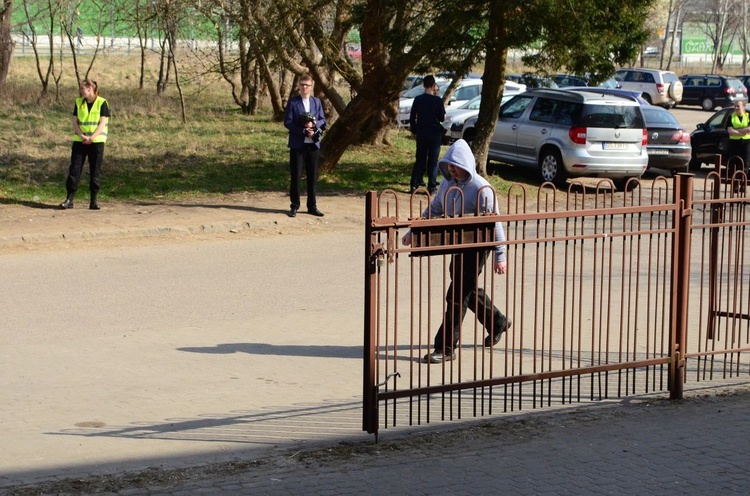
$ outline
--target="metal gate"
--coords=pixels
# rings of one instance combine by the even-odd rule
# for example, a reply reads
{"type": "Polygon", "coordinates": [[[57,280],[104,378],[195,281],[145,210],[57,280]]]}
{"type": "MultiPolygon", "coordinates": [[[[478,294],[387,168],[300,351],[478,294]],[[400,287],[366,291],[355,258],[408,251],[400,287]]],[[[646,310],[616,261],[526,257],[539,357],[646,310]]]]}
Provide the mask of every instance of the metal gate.
{"type": "Polygon", "coordinates": [[[379,427],[420,424],[669,390],[670,398],[682,398],[684,384],[748,373],[750,295],[746,214],[745,175],[739,171],[731,182],[712,171],[698,189],[693,175],[681,174],[674,179],[657,178],[650,189],[634,188],[625,193],[613,192],[607,180],[592,188],[574,182],[566,194],[544,184],[532,197],[523,185],[512,185],[499,214],[432,219],[421,218],[430,197],[420,192],[405,199],[392,191],[367,193],[365,255],[365,343],[363,399],[363,430],[377,435],[379,427]],[[488,268],[477,275],[477,284],[514,323],[493,348],[482,345],[490,332],[470,311],[464,320],[455,360],[437,364],[423,363],[421,358],[432,350],[433,337],[445,314],[452,258],[468,251],[486,250],[496,246],[491,229],[498,220],[506,229],[507,273],[501,277],[488,268]],[[408,229],[421,241],[405,247],[399,239],[408,229]]]}

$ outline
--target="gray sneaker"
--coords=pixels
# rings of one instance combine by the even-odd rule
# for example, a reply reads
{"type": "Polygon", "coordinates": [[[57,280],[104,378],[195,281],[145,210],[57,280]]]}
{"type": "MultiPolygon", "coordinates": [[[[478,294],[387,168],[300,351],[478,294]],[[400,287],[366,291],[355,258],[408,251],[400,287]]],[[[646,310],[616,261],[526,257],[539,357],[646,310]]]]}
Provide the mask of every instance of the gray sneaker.
{"type": "Polygon", "coordinates": [[[450,350],[446,350],[445,356],[441,351],[435,351],[431,353],[426,354],[423,359],[423,363],[427,363],[434,364],[455,360],[456,356],[455,351],[450,350]]]}

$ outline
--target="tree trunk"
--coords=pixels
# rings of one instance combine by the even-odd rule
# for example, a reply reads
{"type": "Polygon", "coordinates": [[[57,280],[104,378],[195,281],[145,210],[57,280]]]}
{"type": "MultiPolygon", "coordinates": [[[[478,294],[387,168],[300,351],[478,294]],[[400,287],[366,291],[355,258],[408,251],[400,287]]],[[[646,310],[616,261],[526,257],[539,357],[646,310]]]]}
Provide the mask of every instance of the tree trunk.
{"type": "Polygon", "coordinates": [[[13,56],[14,45],[12,40],[10,28],[11,24],[12,0],[4,0],[0,12],[0,89],[4,86],[13,56]]]}
{"type": "MultiPolygon", "coordinates": [[[[347,148],[352,143],[362,142],[363,132],[366,123],[378,118],[377,114],[392,102],[382,101],[366,97],[368,91],[364,91],[351,101],[346,112],[341,115],[326,134],[321,145],[321,155],[319,168],[323,172],[329,172],[333,170],[347,148]]],[[[373,130],[378,128],[375,126],[369,129],[373,130]]]]}
{"type": "Polygon", "coordinates": [[[508,22],[504,14],[506,8],[502,2],[493,2],[487,36],[485,67],[483,78],[482,95],[479,115],[475,127],[477,131],[472,147],[477,163],[477,170],[480,175],[486,175],[486,166],[490,141],[494,131],[499,113],[501,98],[504,90],[505,72],[509,42],[506,22],[508,22]]]}

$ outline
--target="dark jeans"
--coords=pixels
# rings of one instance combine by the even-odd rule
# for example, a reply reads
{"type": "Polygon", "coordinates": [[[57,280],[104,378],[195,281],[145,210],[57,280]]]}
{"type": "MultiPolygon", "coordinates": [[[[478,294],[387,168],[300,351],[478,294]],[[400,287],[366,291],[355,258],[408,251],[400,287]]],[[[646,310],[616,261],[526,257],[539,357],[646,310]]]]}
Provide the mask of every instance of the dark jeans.
{"type": "Polygon", "coordinates": [[[103,160],[105,143],[93,143],[85,146],[82,142],[74,141],[72,148],[71,161],[68,176],[66,183],[66,188],[68,195],[75,194],[78,188],[82,173],[84,162],[88,157],[90,172],[90,191],[93,195],[97,194],[100,188],[100,173],[103,160]]]}
{"type": "Polygon", "coordinates": [[[485,265],[489,251],[480,251],[454,255],[450,267],[451,282],[446,295],[446,311],[443,322],[437,332],[434,342],[434,349],[441,352],[444,346],[447,354],[456,348],[460,339],[461,325],[468,308],[472,310],[489,335],[506,329],[507,318],[493,304],[484,288],[477,286],[478,279],[485,265]]]}
{"type": "Polygon", "coordinates": [[[430,135],[417,135],[416,140],[416,159],[413,168],[410,184],[410,188],[414,189],[420,186],[426,170],[428,175],[428,187],[431,191],[436,189],[438,184],[437,176],[438,172],[437,164],[441,145],[442,137],[440,133],[430,135]]]}
{"type": "MultiPolygon", "coordinates": [[[[728,157],[727,160],[732,157],[736,156],[740,157],[743,161],[745,170],[750,169],[750,140],[734,140],[730,139],[728,148],[727,152],[728,157]]],[[[732,173],[735,171],[729,171],[732,173]]]]}
{"type": "Polygon", "coordinates": [[[300,184],[303,167],[307,178],[307,209],[313,209],[317,207],[316,200],[316,187],[320,150],[315,144],[305,143],[301,149],[290,149],[290,171],[291,175],[290,194],[291,208],[300,209],[300,184]]]}

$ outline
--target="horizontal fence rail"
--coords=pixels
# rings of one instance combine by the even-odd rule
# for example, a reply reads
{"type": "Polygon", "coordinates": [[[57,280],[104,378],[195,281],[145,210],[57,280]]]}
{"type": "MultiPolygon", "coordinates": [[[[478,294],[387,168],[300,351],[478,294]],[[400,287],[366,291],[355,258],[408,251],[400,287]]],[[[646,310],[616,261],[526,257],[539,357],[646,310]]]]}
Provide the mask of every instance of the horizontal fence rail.
{"type": "MultiPolygon", "coordinates": [[[[658,178],[649,189],[637,188],[625,193],[613,191],[608,180],[592,188],[576,182],[564,193],[545,183],[533,196],[521,185],[513,185],[498,214],[432,219],[421,218],[431,198],[424,192],[404,198],[389,190],[367,194],[364,406],[363,429],[376,434],[380,427],[421,424],[663,391],[681,397],[683,383],[747,373],[748,329],[750,306],[744,241],[747,201],[727,181],[710,173],[693,202],[693,176],[680,175],[677,180],[658,178]],[[513,323],[493,347],[485,346],[485,339],[496,331],[488,318],[484,324],[469,310],[463,321],[455,360],[436,364],[424,363],[423,356],[435,350],[433,341],[447,311],[446,295],[458,274],[452,271],[460,256],[491,251],[499,244],[506,248],[507,271],[503,276],[492,272],[492,254],[484,269],[476,265],[476,284],[513,323]],[[506,241],[496,242],[492,234],[495,221],[505,226],[506,241]],[[404,246],[401,239],[410,230],[413,243],[404,246]]],[[[476,308],[481,291],[476,292],[467,307],[476,308]]]]}

